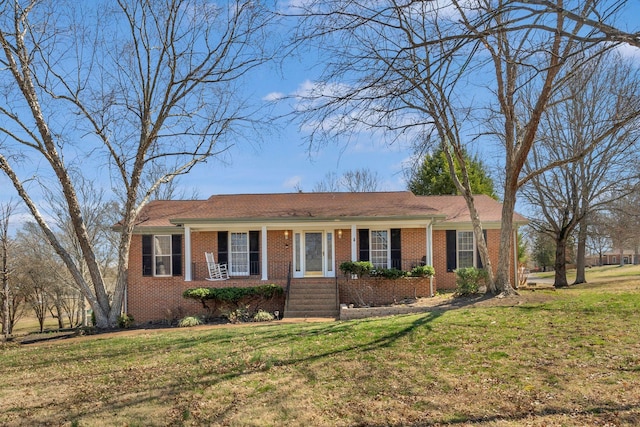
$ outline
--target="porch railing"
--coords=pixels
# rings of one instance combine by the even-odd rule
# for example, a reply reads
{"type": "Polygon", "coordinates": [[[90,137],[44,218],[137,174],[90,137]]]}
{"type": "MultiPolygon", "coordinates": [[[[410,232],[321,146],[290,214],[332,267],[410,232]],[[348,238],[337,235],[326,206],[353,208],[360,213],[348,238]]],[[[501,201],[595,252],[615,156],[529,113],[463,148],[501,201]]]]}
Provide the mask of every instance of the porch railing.
{"type": "MultiPolygon", "coordinates": [[[[278,261],[274,262],[270,261],[268,264],[268,276],[270,280],[286,280],[287,278],[290,262],[286,261],[278,261]]],[[[250,278],[252,279],[261,278],[262,274],[261,265],[263,264],[259,261],[250,262],[248,274],[240,274],[234,273],[230,267],[229,272],[230,277],[235,279],[250,278]]],[[[192,263],[192,275],[191,280],[196,281],[205,280],[208,276],[207,261],[196,261],[192,263]]]]}
{"type": "MultiPolygon", "coordinates": [[[[292,276],[292,265],[290,261],[269,261],[268,266],[268,276],[269,280],[274,280],[281,281],[290,280],[292,276]]],[[[397,268],[402,270],[409,271],[415,266],[425,265],[425,259],[424,258],[407,258],[399,260],[394,260],[389,268],[397,268]]],[[[196,281],[204,281],[208,276],[207,264],[204,260],[192,262],[192,276],[191,280],[196,281]]],[[[261,261],[250,262],[249,269],[249,274],[237,275],[230,268],[229,271],[231,278],[238,279],[246,278],[257,279],[261,278],[261,261]]],[[[342,262],[348,260],[336,260],[336,278],[341,277],[342,273],[340,272],[339,267],[342,262]]]]}

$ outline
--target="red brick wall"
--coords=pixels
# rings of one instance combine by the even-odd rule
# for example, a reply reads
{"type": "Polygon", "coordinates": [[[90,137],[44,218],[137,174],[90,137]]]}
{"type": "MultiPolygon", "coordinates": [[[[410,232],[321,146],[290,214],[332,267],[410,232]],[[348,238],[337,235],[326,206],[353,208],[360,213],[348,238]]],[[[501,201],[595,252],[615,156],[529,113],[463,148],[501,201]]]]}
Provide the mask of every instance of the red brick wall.
{"type": "MultiPolygon", "coordinates": [[[[131,244],[129,262],[130,269],[128,278],[127,299],[127,313],[133,316],[135,323],[140,324],[149,322],[166,321],[177,316],[181,317],[187,315],[204,315],[208,313],[199,302],[183,298],[182,293],[187,289],[199,287],[249,287],[269,283],[274,283],[285,287],[286,281],[270,280],[266,282],[260,280],[261,276],[253,276],[223,281],[215,281],[197,280],[185,283],[183,276],[167,277],[142,277],[142,235],[134,235],[131,244]]],[[[217,257],[217,232],[193,232],[191,236],[192,244],[192,259],[195,265],[195,277],[203,278],[208,277],[204,255],[204,251],[213,252],[217,257]]],[[[280,256],[286,256],[286,251],[292,249],[286,249],[286,244],[279,245],[284,242],[284,232],[268,232],[269,246],[270,250],[274,250],[274,260],[278,260],[280,256]]],[[[278,298],[264,303],[260,308],[270,311],[279,310],[284,311],[284,298],[278,298]]],[[[183,240],[183,255],[184,253],[184,238],[183,240]]]]}
{"type": "Polygon", "coordinates": [[[409,271],[423,260],[426,256],[426,228],[413,228],[411,229],[401,229],[401,256],[403,261],[402,270],[409,271]]]}
{"type": "Polygon", "coordinates": [[[342,229],[342,238],[339,237],[339,230],[335,230],[335,244],[336,274],[339,275],[341,274],[339,267],[340,263],[351,260],[351,229],[350,228],[346,229],[342,229]]]}
{"type": "MultiPolygon", "coordinates": [[[[362,279],[339,279],[339,297],[340,303],[349,304],[353,304],[357,307],[362,303],[373,306],[386,305],[401,301],[406,298],[426,297],[430,296],[430,287],[429,278],[402,278],[394,280],[382,278],[374,278],[369,277],[362,279]]],[[[433,292],[435,292],[435,279],[433,292]]]]}
{"type": "MultiPolygon", "coordinates": [[[[213,252],[217,258],[217,232],[192,232],[192,259],[195,268],[194,281],[185,282],[182,276],[165,278],[155,277],[142,277],[141,242],[141,235],[134,235],[131,244],[129,266],[127,310],[134,318],[137,323],[163,320],[175,313],[184,313],[184,315],[205,314],[204,310],[199,303],[182,298],[182,293],[187,289],[197,287],[228,287],[232,286],[245,287],[268,283],[275,283],[286,287],[286,280],[271,279],[265,282],[261,281],[261,276],[253,276],[218,282],[204,281],[208,277],[204,255],[205,251],[213,252]]],[[[286,278],[286,270],[293,257],[293,233],[290,229],[286,240],[283,231],[268,231],[269,265],[269,278],[286,278]]],[[[433,230],[433,263],[436,274],[434,281],[438,289],[455,289],[455,273],[446,271],[446,232],[442,230],[433,230]]],[[[405,263],[402,268],[409,271],[414,261],[422,259],[426,254],[426,230],[421,228],[402,229],[402,257],[405,263]]],[[[351,259],[351,228],[342,229],[342,238],[338,238],[338,230],[335,231],[334,239],[335,243],[336,274],[342,281],[343,277],[338,268],[340,262],[351,259]]],[[[411,282],[404,283],[402,288],[397,280],[390,289],[382,292],[379,300],[392,302],[394,298],[402,298],[415,295],[415,285],[411,282]]],[[[498,260],[499,230],[487,230],[489,250],[494,270],[498,260]]],[[[422,284],[418,296],[428,295],[428,281],[426,289],[422,284]]],[[[341,292],[341,301],[345,302],[352,297],[341,292]]],[[[280,301],[273,304],[279,307],[280,301]]],[[[510,268],[511,276],[514,268],[510,268]]]]}
{"type": "MultiPolygon", "coordinates": [[[[433,238],[433,264],[435,271],[438,285],[438,289],[446,289],[451,290],[456,288],[455,280],[456,276],[454,272],[447,272],[446,263],[446,230],[434,230],[432,234],[433,238]]],[[[485,232],[487,232],[487,243],[492,266],[495,274],[498,261],[500,229],[490,229],[485,232]]],[[[509,272],[512,284],[514,280],[513,266],[511,261],[509,272]]]]}

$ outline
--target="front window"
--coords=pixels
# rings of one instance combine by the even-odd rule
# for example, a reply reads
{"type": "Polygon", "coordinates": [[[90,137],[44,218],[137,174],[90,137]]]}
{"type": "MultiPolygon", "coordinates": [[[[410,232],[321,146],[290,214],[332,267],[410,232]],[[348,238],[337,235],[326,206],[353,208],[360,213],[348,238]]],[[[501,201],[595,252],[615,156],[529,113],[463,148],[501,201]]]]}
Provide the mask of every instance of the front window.
{"type": "Polygon", "coordinates": [[[235,233],[231,232],[230,235],[230,263],[229,261],[230,274],[238,276],[249,275],[249,242],[248,233],[244,232],[235,233]]]}
{"type": "Polygon", "coordinates": [[[156,235],[154,238],[154,276],[171,276],[171,236],[169,235],[156,235]]]}
{"type": "Polygon", "coordinates": [[[474,237],[472,231],[458,231],[457,240],[458,255],[458,260],[457,264],[458,268],[474,267],[474,237]]]}
{"type": "Polygon", "coordinates": [[[383,230],[377,231],[371,230],[371,239],[370,248],[371,262],[375,268],[388,268],[389,258],[388,230],[383,230]]]}

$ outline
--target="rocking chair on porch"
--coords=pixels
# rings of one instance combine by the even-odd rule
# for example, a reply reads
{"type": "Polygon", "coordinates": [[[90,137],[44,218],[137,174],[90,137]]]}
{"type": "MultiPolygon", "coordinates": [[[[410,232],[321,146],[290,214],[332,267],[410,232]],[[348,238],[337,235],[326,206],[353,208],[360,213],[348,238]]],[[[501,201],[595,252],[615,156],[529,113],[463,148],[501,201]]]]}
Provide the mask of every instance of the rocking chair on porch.
{"type": "Polygon", "coordinates": [[[225,280],[229,279],[227,264],[220,264],[215,262],[214,258],[213,253],[209,252],[205,252],[209,276],[206,280],[213,281],[225,280]]]}

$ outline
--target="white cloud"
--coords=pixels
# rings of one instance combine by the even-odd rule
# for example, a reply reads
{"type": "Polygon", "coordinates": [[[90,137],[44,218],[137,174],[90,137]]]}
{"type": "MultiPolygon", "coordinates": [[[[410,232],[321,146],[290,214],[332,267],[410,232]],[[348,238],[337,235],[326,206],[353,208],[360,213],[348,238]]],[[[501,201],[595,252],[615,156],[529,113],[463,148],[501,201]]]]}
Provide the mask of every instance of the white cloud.
{"type": "Polygon", "coordinates": [[[632,46],[628,44],[621,44],[616,47],[616,49],[622,57],[627,58],[633,60],[640,61],[640,48],[632,46]]]}
{"type": "Polygon", "coordinates": [[[286,98],[285,94],[281,92],[271,92],[262,98],[263,101],[265,101],[269,102],[282,100],[286,98]]]}

